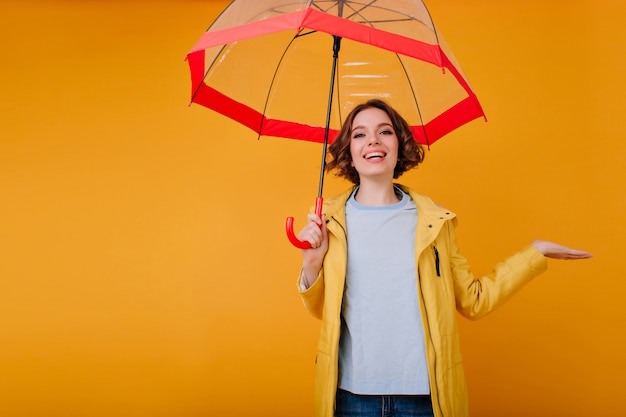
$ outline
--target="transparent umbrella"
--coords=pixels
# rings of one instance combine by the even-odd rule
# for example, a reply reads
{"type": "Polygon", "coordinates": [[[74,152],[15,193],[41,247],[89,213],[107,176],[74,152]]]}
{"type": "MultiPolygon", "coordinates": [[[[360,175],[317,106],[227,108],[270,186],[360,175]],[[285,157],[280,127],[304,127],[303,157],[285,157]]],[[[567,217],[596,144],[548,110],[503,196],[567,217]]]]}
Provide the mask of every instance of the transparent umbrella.
{"type": "MultiPolygon", "coordinates": [[[[390,102],[409,122],[416,141],[430,145],[451,131],[474,119],[484,116],[480,103],[447,45],[436,28],[424,3],[420,0],[299,0],[234,0],[219,16],[193,47],[187,56],[192,80],[192,102],[202,105],[233,119],[255,131],[259,136],[272,136],[323,143],[316,212],[321,215],[326,149],[340,129],[343,118],[355,105],[371,98],[378,98],[390,102]]],[[[287,235],[296,247],[306,248],[308,243],[299,241],[293,233],[293,217],[287,218],[287,235]]]]}

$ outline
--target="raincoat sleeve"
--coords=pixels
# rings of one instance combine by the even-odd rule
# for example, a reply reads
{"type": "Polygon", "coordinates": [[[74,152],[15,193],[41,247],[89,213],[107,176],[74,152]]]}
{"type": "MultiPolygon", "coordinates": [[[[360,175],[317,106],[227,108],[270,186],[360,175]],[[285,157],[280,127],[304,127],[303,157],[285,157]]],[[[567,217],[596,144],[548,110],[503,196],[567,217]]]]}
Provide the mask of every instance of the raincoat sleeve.
{"type": "Polygon", "coordinates": [[[547,269],[547,260],[534,246],[530,245],[523,250],[498,263],[491,273],[479,278],[474,277],[466,258],[459,251],[456,241],[454,226],[448,224],[448,230],[450,262],[456,301],[457,310],[465,317],[474,320],[483,317],[497,308],[510,298],[535,277],[547,269]]]}
{"type": "Polygon", "coordinates": [[[316,281],[307,289],[303,284],[303,274],[301,273],[298,279],[298,287],[301,298],[307,311],[313,316],[321,320],[324,301],[324,269],[322,268],[316,281]]]}

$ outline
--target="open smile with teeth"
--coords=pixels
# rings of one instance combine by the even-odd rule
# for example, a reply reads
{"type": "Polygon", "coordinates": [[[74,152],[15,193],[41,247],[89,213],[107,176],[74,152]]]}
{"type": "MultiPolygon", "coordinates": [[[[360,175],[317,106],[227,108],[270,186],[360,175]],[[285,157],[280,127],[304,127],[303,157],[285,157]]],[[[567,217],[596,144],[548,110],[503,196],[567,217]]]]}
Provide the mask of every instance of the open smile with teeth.
{"type": "Polygon", "coordinates": [[[384,158],[386,155],[386,153],[382,152],[372,152],[365,155],[364,154],[364,158],[368,160],[373,159],[377,159],[384,158]]]}

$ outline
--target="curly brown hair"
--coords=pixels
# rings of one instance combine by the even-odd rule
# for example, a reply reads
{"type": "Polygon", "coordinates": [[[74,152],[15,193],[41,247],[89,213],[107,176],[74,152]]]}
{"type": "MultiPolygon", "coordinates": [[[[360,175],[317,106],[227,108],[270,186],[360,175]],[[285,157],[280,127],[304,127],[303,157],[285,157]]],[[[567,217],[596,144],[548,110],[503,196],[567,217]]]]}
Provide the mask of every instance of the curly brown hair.
{"type": "Polygon", "coordinates": [[[376,108],[385,112],[389,117],[399,142],[398,151],[398,161],[394,170],[393,178],[397,178],[406,171],[417,166],[424,160],[425,154],[424,148],[418,143],[415,140],[408,124],[404,118],[394,109],[390,105],[383,101],[378,99],[372,99],[364,103],[358,105],[348,114],[338,135],[328,149],[328,153],[333,157],[326,165],[326,171],[337,170],[336,175],[347,179],[357,186],[360,182],[360,178],[358,172],[352,165],[352,157],[350,152],[351,134],[354,119],[358,113],[369,108],[376,108]]]}

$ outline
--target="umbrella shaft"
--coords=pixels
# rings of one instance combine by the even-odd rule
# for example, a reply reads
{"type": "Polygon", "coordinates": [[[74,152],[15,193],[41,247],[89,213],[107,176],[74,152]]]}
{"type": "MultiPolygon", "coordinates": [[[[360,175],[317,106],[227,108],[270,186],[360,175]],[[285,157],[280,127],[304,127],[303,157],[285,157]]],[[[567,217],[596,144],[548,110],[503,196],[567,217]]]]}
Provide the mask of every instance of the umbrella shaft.
{"type": "Polygon", "coordinates": [[[318,197],[322,197],[326,162],[326,156],[329,138],[330,123],[332,111],[332,106],[338,57],[341,44],[341,37],[333,35],[334,42],[333,43],[333,56],[331,74],[326,122],[324,135],[322,157],[318,193],[318,197]]]}

